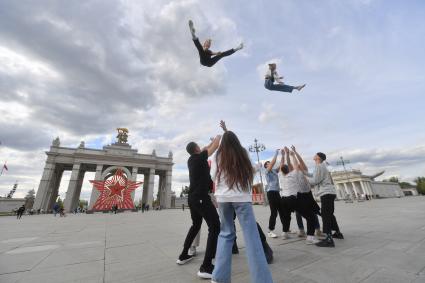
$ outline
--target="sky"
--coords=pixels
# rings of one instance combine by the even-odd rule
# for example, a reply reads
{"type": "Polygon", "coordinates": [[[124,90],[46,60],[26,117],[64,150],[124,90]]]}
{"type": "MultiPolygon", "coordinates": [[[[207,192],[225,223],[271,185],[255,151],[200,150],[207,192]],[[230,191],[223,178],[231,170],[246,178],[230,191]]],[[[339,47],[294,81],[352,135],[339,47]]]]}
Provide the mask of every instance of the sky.
{"type": "MultiPolygon", "coordinates": [[[[326,152],[332,170],[342,170],[336,164],[340,156],[351,161],[347,169],[359,169],[369,175],[385,169],[384,179],[394,175],[407,182],[425,174],[425,126],[423,117],[425,102],[425,54],[423,50],[425,34],[425,5],[423,1],[340,0],[309,1],[305,0],[231,1],[164,0],[124,1],[5,1],[0,1],[0,163],[7,162],[8,169],[0,178],[0,195],[7,195],[16,180],[19,184],[15,197],[23,197],[31,188],[37,190],[43,170],[47,152],[53,139],[59,136],[62,146],[77,147],[83,139],[87,147],[100,148],[115,141],[116,127],[127,127],[130,132],[129,143],[141,153],[151,153],[154,148],[159,156],[167,156],[169,151],[174,152],[173,189],[177,194],[188,181],[186,144],[193,140],[204,146],[211,137],[220,133],[219,122],[222,118],[247,148],[256,138],[267,147],[260,155],[261,160],[270,159],[276,149],[294,144],[312,169],[312,156],[319,151],[326,152]],[[222,60],[211,68],[201,66],[186,23],[193,19],[199,40],[212,38],[212,51],[224,51],[244,42],[245,48],[222,60]],[[301,92],[285,93],[268,91],[263,87],[267,62],[276,62],[278,70],[288,85],[308,84],[301,92]]],[[[95,178],[93,173],[87,173],[80,198],[89,199],[91,190],[88,180],[95,178]]],[[[60,194],[65,195],[70,174],[66,173],[62,178],[60,194]]]]}

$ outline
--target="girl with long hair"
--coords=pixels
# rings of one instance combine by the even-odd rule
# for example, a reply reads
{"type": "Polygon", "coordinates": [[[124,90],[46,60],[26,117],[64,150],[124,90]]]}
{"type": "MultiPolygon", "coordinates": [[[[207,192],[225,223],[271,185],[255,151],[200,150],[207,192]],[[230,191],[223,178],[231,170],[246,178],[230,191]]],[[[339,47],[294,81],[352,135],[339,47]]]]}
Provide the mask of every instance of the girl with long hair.
{"type": "Polygon", "coordinates": [[[231,282],[231,274],[232,248],[236,233],[233,223],[233,215],[235,211],[243,232],[246,248],[250,273],[252,282],[259,283],[266,283],[273,282],[267,263],[258,230],[252,206],[252,187],[254,175],[254,169],[252,165],[247,152],[242,146],[237,136],[232,132],[227,130],[224,122],[222,120],[221,125],[225,132],[222,137],[221,143],[215,157],[212,158],[211,175],[216,187],[215,195],[218,203],[218,207],[221,223],[221,227],[217,245],[215,267],[212,276],[212,282],[231,282]]]}

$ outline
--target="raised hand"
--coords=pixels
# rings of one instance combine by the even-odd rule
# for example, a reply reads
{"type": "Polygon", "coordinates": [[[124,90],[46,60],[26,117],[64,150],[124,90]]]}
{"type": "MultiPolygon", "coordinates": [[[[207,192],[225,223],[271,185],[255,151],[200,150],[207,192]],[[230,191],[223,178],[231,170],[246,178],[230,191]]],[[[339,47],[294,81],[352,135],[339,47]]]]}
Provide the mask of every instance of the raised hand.
{"type": "Polygon", "coordinates": [[[284,148],[285,153],[289,154],[289,149],[286,145],[284,148]]]}
{"type": "Polygon", "coordinates": [[[296,152],[296,149],[294,145],[292,145],[291,148],[292,151],[295,152],[296,152]]]}
{"type": "Polygon", "coordinates": [[[220,127],[224,130],[222,131],[227,132],[227,128],[225,122],[226,121],[221,120],[220,123],[220,127]]]}

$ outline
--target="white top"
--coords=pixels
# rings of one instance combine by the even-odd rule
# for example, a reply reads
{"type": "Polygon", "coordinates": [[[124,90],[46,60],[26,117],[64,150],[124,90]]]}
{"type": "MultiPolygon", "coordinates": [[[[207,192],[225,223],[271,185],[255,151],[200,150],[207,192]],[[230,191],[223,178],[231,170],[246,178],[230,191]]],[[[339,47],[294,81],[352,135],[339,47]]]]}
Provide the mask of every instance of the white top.
{"type": "Polygon", "coordinates": [[[281,172],[279,172],[279,181],[281,188],[280,194],[284,197],[295,196],[297,195],[299,186],[298,184],[297,171],[291,171],[291,172],[286,175],[285,175],[281,172]]]}
{"type": "Polygon", "coordinates": [[[252,188],[250,188],[246,191],[243,191],[235,187],[231,190],[226,183],[226,176],[222,173],[220,178],[220,182],[218,182],[217,174],[218,172],[218,168],[216,160],[216,155],[214,154],[211,158],[211,172],[210,170],[211,177],[215,185],[215,192],[214,194],[218,202],[252,202],[252,188]]]}
{"type": "MultiPolygon", "coordinates": [[[[275,82],[278,83],[283,83],[283,81],[281,80],[279,75],[275,69],[273,72],[273,77],[275,82]]],[[[268,79],[272,77],[272,71],[269,69],[266,73],[265,78],[268,79]]]]}

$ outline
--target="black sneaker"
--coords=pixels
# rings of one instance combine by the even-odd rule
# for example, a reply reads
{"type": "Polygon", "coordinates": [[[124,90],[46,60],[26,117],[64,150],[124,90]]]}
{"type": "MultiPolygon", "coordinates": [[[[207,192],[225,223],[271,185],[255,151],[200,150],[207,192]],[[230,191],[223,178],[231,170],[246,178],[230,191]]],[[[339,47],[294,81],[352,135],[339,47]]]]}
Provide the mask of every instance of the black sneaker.
{"type": "Polygon", "coordinates": [[[335,232],[332,236],[332,238],[339,239],[344,239],[344,237],[342,233],[340,232],[335,232]]]}
{"type": "Polygon", "coordinates": [[[322,240],[318,243],[315,244],[316,246],[321,247],[335,247],[334,241],[331,239],[327,239],[329,238],[322,240]]]}
{"type": "Polygon", "coordinates": [[[236,241],[235,241],[232,247],[232,254],[239,254],[238,246],[237,245],[236,241]]]}
{"type": "Polygon", "coordinates": [[[198,276],[199,277],[205,279],[210,279],[212,278],[212,274],[214,269],[214,265],[212,265],[207,267],[201,266],[197,274],[198,276]]]}
{"type": "Polygon", "coordinates": [[[179,265],[183,265],[188,262],[194,258],[192,255],[180,255],[177,261],[175,262],[179,265]]]}

